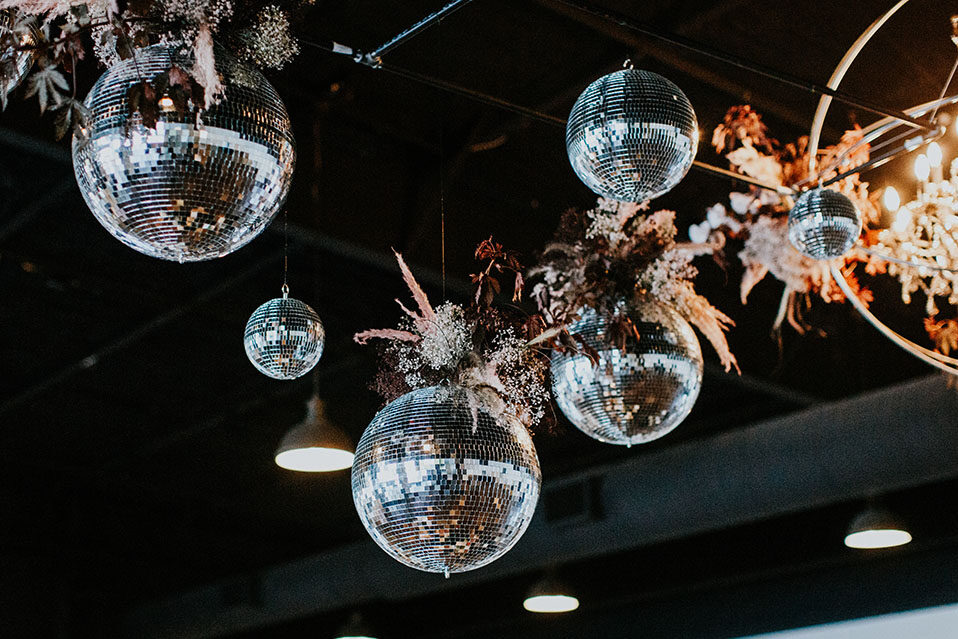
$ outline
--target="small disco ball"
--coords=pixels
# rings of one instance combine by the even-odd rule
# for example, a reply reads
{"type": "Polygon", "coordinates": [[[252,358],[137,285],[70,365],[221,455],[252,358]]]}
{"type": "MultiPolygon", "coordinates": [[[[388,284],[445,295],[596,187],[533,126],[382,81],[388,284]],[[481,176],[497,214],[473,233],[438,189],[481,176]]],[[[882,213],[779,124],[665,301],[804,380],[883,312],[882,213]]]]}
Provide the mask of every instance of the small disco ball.
{"type": "Polygon", "coordinates": [[[841,257],[850,250],[860,235],[862,228],[861,214],[849,198],[839,192],[817,188],[802,193],[789,213],[788,222],[788,236],[791,243],[801,254],[816,260],[828,260],[841,257]]]}
{"type": "Polygon", "coordinates": [[[7,95],[12,91],[17,88],[30,71],[34,61],[34,54],[29,51],[17,51],[11,47],[18,45],[37,45],[41,39],[41,34],[35,20],[30,20],[26,32],[18,35],[14,30],[18,20],[16,9],[0,10],[0,95],[7,95]]]}
{"type": "Polygon", "coordinates": [[[412,391],[391,402],[374,417],[358,444],[352,472],[353,499],[360,518],[375,542],[387,553],[405,565],[428,572],[451,574],[476,569],[501,557],[517,542],[531,521],[540,492],[541,474],[537,455],[528,431],[516,420],[496,420],[480,407],[474,419],[468,395],[471,391],[455,386],[435,386],[412,391]]]}
{"type": "Polygon", "coordinates": [[[660,196],[672,189],[687,173],[695,158],[698,141],[697,120],[689,100],[678,86],[656,73],[628,68],[603,76],[587,87],[574,104],[567,125],[566,140],[568,156],[576,175],[596,194],[619,201],[640,202],[660,196]]]}
{"type": "Polygon", "coordinates": [[[111,67],[96,83],[84,102],[91,114],[88,126],[73,138],[73,164],[82,195],[98,221],[120,241],[149,256],[181,262],[207,260],[229,254],[251,241],[269,224],[284,203],[292,178],[295,155],[291,124],[281,99],[261,74],[217,49],[216,64],[226,89],[220,102],[208,109],[194,108],[192,113],[180,113],[171,107],[162,109],[155,129],[146,128],[139,114],[131,114],[127,90],[143,79],[151,80],[174,65],[189,69],[192,65],[192,50],[181,45],[155,45],[136,50],[136,55],[111,67]]]}
{"type": "Polygon", "coordinates": [[[619,312],[628,313],[641,338],[628,340],[625,351],[614,347],[607,338],[608,324],[606,318],[590,307],[580,310],[580,319],[569,326],[569,331],[580,336],[587,345],[598,352],[599,360],[596,365],[586,354],[554,351],[551,357],[551,374],[553,394],[559,407],[572,424],[589,436],[606,443],[631,446],[660,438],[678,426],[689,414],[700,392],[703,372],[703,360],[699,342],[690,324],[671,307],[642,296],[627,308],[623,302],[619,312]]]}
{"type": "Polygon", "coordinates": [[[244,347],[249,360],[260,372],[275,379],[288,380],[297,378],[307,373],[318,363],[324,349],[325,331],[318,314],[308,305],[298,300],[288,298],[288,289],[284,286],[282,298],[275,298],[259,306],[248,320],[244,334],[244,347]]]}

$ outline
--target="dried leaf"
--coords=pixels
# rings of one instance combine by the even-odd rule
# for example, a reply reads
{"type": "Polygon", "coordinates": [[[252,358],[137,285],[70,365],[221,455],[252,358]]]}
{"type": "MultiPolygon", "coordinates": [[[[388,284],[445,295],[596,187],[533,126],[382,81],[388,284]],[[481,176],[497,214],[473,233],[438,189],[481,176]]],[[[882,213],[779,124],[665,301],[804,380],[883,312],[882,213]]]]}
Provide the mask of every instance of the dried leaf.
{"type": "Polygon", "coordinates": [[[418,342],[420,337],[411,332],[393,329],[373,329],[357,333],[353,337],[354,341],[360,344],[365,344],[371,339],[381,339],[408,342],[418,342]]]}
{"type": "Polygon", "coordinates": [[[30,77],[26,97],[37,96],[40,107],[41,113],[46,112],[50,106],[60,105],[66,98],[66,92],[70,90],[70,85],[62,73],[54,65],[48,65],[33,73],[30,77]]]}

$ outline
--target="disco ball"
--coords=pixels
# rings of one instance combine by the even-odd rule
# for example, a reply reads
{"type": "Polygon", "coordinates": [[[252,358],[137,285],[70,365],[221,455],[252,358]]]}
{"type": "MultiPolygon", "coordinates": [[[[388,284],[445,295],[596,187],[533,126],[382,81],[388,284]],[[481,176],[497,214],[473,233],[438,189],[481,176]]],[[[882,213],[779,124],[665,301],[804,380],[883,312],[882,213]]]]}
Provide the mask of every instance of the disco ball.
{"type": "Polygon", "coordinates": [[[570,325],[569,330],[598,352],[599,360],[596,365],[583,353],[552,351],[551,372],[553,394],[559,407],[572,424],[589,436],[606,443],[630,446],[655,440],[670,432],[688,416],[699,394],[703,372],[702,354],[697,337],[688,322],[669,306],[640,296],[631,306],[620,305],[619,312],[628,313],[641,338],[628,340],[625,351],[618,349],[608,341],[608,320],[590,307],[580,310],[580,319],[570,325]]]}
{"type": "Polygon", "coordinates": [[[248,320],[244,334],[244,347],[249,360],[262,373],[272,378],[284,380],[295,379],[307,373],[318,363],[324,349],[325,331],[318,314],[308,305],[298,300],[288,298],[288,291],[284,286],[283,297],[270,300],[257,308],[248,320]]]}
{"type": "Polygon", "coordinates": [[[13,30],[17,22],[17,12],[12,9],[0,11],[0,94],[6,95],[18,87],[29,72],[34,62],[34,54],[29,51],[17,51],[11,47],[18,45],[35,45],[41,40],[41,34],[34,20],[30,21],[27,32],[17,35],[13,30]]]}
{"type": "Polygon", "coordinates": [[[624,69],[599,78],[587,87],[574,104],[567,124],[566,141],[569,159],[576,174],[590,189],[600,196],[626,202],[640,202],[657,197],[669,191],[686,175],[696,155],[698,140],[697,120],[691,104],[681,89],[669,80],[653,72],[630,69],[624,69]]]}
{"type": "Polygon", "coordinates": [[[138,113],[131,116],[128,90],[142,79],[152,79],[175,64],[183,69],[192,67],[191,50],[182,46],[155,45],[136,50],[136,55],[111,67],[96,83],[84,102],[90,110],[90,122],[83,135],[73,137],[74,170],[82,195],[99,222],[119,240],[145,255],[182,262],[212,259],[231,253],[251,241],[265,228],[283,205],[292,178],[295,155],[291,124],[281,99],[261,74],[217,50],[217,67],[226,88],[222,101],[208,109],[193,109],[193,113],[180,113],[171,107],[162,110],[154,130],[146,127],[138,113]]]}
{"type": "Polygon", "coordinates": [[[850,250],[860,235],[862,228],[861,214],[849,198],[839,192],[817,188],[805,192],[797,200],[789,213],[788,222],[788,236],[791,243],[801,254],[816,260],[827,260],[841,257],[850,250]]]}
{"type": "Polygon", "coordinates": [[[390,403],[374,417],[357,446],[352,473],[353,502],[365,527],[377,544],[399,562],[422,571],[450,574],[476,569],[498,559],[516,543],[531,521],[539,495],[541,480],[539,463],[529,432],[517,421],[496,420],[480,408],[474,421],[467,390],[454,386],[437,386],[415,390],[390,403]]]}

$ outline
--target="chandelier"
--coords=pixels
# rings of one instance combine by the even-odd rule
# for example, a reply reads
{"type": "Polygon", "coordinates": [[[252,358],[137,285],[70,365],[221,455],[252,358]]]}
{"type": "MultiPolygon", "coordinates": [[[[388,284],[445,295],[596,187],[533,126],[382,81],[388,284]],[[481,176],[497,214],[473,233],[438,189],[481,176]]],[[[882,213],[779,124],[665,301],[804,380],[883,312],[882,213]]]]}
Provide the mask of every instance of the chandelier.
{"type": "MultiPolygon", "coordinates": [[[[902,118],[886,117],[864,128],[859,144],[869,144],[874,150],[904,139],[902,147],[869,160],[859,168],[877,167],[902,153],[912,153],[924,147],[914,160],[914,172],[919,184],[915,196],[903,205],[898,190],[891,186],[884,188],[883,203],[892,216],[892,223],[854,247],[885,266],[885,271],[900,282],[903,302],[910,303],[915,292],[922,292],[926,299],[926,313],[932,317],[938,312],[937,303],[944,299],[949,305],[958,306],[958,159],[952,160],[946,180],[943,162],[943,152],[937,141],[947,134],[948,117],[939,110],[958,103],[958,94],[945,95],[958,67],[957,60],[939,98],[905,110],[905,116],[912,118],[927,117],[924,134],[895,133],[903,124],[902,118]]],[[[926,363],[952,375],[958,376],[958,358],[921,346],[896,332],[880,320],[856,294],[839,266],[833,263],[829,266],[830,274],[853,307],[878,331],[895,344],[926,363]]],[[[851,46],[834,71],[827,85],[830,90],[837,89],[849,68],[869,41],[908,0],[902,0],[873,22],[851,46]]],[[[822,96],[814,117],[809,139],[810,171],[816,171],[815,160],[822,129],[831,101],[828,96],[822,96]]],[[[951,17],[952,41],[958,46],[958,15],[951,17]]]]}
{"type": "Polygon", "coordinates": [[[886,187],[883,196],[883,203],[893,216],[892,224],[878,233],[878,241],[871,247],[888,262],[888,273],[901,282],[903,302],[910,303],[914,293],[922,291],[926,298],[926,311],[930,316],[938,313],[936,298],[946,298],[949,304],[958,306],[958,158],[951,162],[948,180],[944,176],[941,147],[935,142],[928,144],[926,153],[917,156],[914,167],[919,183],[916,198],[902,205],[900,196],[894,187],[886,187]]]}

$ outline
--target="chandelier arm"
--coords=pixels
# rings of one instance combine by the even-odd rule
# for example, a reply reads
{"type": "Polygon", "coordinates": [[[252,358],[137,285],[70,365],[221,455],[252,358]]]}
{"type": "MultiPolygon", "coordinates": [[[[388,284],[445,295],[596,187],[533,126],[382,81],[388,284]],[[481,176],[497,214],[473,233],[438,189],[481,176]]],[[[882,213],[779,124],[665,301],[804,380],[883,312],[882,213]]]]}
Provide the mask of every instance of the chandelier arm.
{"type": "MultiPolygon", "coordinates": [[[[828,88],[834,90],[839,87],[846,73],[864,47],[870,40],[896,12],[904,6],[909,0],[899,0],[896,4],[874,21],[856,40],[845,54],[835,69],[827,84],[828,88]]],[[[832,101],[832,97],[824,94],[820,99],[814,116],[809,139],[809,174],[816,173],[816,159],[821,133],[827,113],[832,101]]]]}
{"type": "Polygon", "coordinates": [[[854,247],[871,256],[876,257],[882,260],[895,263],[904,266],[917,269],[923,269],[954,274],[958,274],[958,268],[951,268],[934,265],[917,263],[885,254],[860,244],[854,247]]]}
{"type": "Polygon", "coordinates": [[[945,134],[945,129],[940,128],[920,136],[920,140],[913,142],[914,138],[908,140],[894,149],[876,157],[874,157],[821,183],[820,186],[825,187],[853,175],[877,168],[891,161],[901,154],[910,152],[919,146],[923,145],[941,138],[945,134]]]}
{"type": "Polygon", "coordinates": [[[888,339],[904,350],[928,364],[954,376],[958,376],[958,359],[952,358],[923,347],[901,336],[879,320],[865,305],[857,296],[848,283],[840,269],[833,264],[830,268],[831,275],[855,309],[861,314],[863,318],[888,339]]]}

